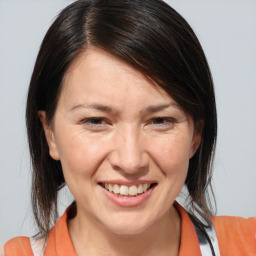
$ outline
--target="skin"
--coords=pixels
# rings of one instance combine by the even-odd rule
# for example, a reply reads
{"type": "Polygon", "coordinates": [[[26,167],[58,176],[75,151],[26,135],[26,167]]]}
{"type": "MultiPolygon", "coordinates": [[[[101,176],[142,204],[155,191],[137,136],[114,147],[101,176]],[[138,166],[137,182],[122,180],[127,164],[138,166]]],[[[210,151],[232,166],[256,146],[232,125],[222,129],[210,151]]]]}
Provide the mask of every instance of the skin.
{"type": "Polygon", "coordinates": [[[1,244],[0,247],[0,256],[5,256],[4,248],[1,244]]]}
{"type": "Polygon", "coordinates": [[[80,55],[69,68],[65,76],[63,85],[53,122],[49,125],[44,111],[39,111],[39,116],[44,127],[51,157],[61,162],[66,183],[77,203],[77,216],[68,223],[70,235],[76,251],[78,255],[178,255],[180,239],[180,217],[173,203],[180,192],[186,178],[189,161],[198,148],[200,141],[200,134],[195,127],[194,123],[168,94],[146,77],[118,58],[100,49],[93,48],[80,55]],[[131,207],[118,206],[106,197],[104,190],[98,183],[112,180],[133,183],[147,180],[154,181],[157,185],[147,199],[137,206],[131,207]]]}

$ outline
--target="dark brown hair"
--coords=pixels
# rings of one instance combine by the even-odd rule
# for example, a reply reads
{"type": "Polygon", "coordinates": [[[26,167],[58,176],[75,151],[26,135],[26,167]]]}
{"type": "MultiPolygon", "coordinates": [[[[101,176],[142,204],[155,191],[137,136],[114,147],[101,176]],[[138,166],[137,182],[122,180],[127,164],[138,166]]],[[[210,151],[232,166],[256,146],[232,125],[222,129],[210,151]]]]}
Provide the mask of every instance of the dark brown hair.
{"type": "Polygon", "coordinates": [[[49,29],[43,41],[36,61],[29,88],[26,113],[27,131],[33,167],[32,188],[32,200],[34,216],[42,236],[47,235],[52,225],[57,221],[57,193],[65,184],[60,162],[53,160],[50,156],[42,125],[38,117],[38,110],[45,110],[49,124],[53,119],[58,100],[63,78],[67,69],[80,53],[91,47],[98,47],[120,58],[154,81],[176,100],[176,101],[188,114],[192,116],[195,122],[202,121],[204,125],[202,132],[202,139],[199,149],[190,161],[188,173],[185,183],[187,187],[191,201],[192,209],[201,208],[203,217],[207,220],[211,212],[207,195],[207,189],[211,182],[212,173],[211,168],[215,147],[217,128],[216,108],[212,77],[202,48],[194,32],[185,20],[173,9],[161,0],[78,0],[67,7],[61,12],[49,29]]]}

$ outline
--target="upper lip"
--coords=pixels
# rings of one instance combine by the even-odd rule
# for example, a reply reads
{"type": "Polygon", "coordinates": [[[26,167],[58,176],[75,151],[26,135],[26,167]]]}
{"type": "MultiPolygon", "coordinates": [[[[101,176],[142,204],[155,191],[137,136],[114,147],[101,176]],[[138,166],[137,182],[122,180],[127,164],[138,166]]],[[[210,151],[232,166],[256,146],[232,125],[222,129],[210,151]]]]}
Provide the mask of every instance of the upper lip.
{"type": "Polygon", "coordinates": [[[111,184],[124,185],[128,186],[144,184],[149,184],[158,183],[154,180],[139,180],[135,181],[119,180],[106,180],[98,182],[100,184],[111,184]]]}

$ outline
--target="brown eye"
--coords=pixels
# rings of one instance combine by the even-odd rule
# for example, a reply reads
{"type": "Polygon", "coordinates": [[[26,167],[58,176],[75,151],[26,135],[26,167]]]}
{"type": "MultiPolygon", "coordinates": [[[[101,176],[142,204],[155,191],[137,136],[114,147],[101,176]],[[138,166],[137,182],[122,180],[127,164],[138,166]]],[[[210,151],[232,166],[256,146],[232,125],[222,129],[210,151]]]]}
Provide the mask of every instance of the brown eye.
{"type": "Polygon", "coordinates": [[[98,117],[89,117],[91,118],[87,118],[80,121],[80,124],[82,124],[90,128],[101,128],[109,125],[110,123],[106,120],[104,118],[98,117]]]}
{"type": "Polygon", "coordinates": [[[169,130],[173,128],[176,122],[174,118],[170,117],[153,117],[155,118],[151,118],[147,123],[147,127],[150,129],[157,131],[165,131],[169,130]]]}
{"type": "Polygon", "coordinates": [[[157,117],[157,118],[152,119],[152,123],[155,124],[162,124],[166,122],[166,120],[165,119],[161,117],[157,117]]]}
{"type": "Polygon", "coordinates": [[[160,117],[156,117],[156,118],[151,119],[151,123],[155,125],[169,125],[174,123],[175,122],[173,118],[160,117]]]}
{"type": "Polygon", "coordinates": [[[94,125],[100,125],[105,121],[101,118],[88,118],[87,120],[86,118],[86,123],[88,123],[94,125]]]}

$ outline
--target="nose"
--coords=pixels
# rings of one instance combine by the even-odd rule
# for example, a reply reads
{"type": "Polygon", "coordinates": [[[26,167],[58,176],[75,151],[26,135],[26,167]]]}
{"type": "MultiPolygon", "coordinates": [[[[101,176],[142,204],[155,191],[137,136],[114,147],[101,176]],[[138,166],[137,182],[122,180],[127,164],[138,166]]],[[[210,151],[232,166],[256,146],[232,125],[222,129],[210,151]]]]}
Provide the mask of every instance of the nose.
{"type": "Polygon", "coordinates": [[[146,150],[145,140],[141,134],[133,127],[129,127],[129,128],[118,131],[113,138],[113,149],[109,155],[108,159],[109,159],[110,163],[114,169],[122,172],[126,174],[135,175],[141,175],[145,174],[148,170],[149,164],[149,156],[146,150]]]}

